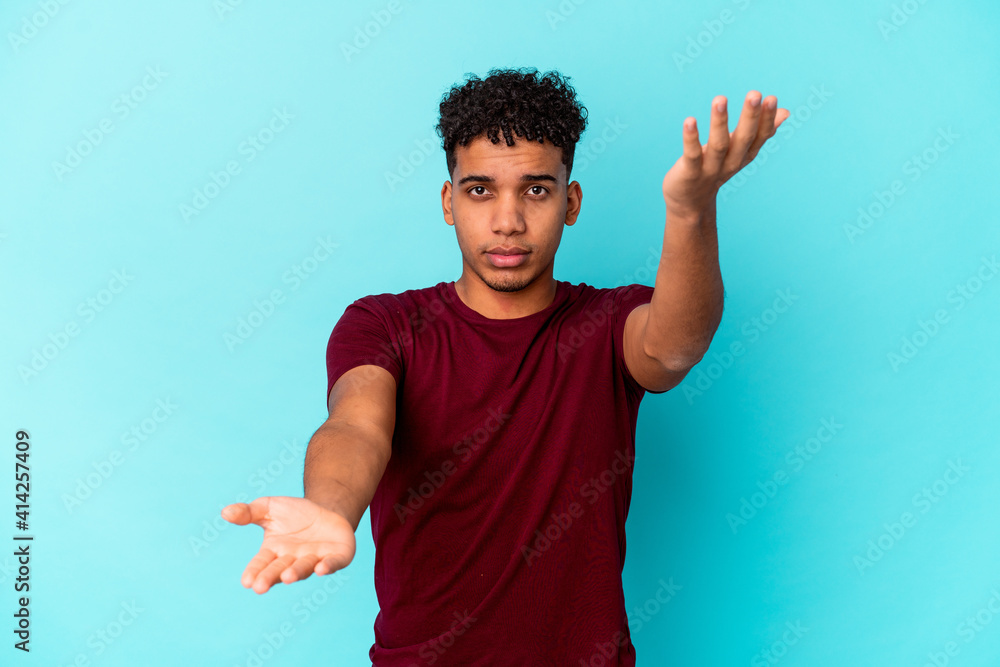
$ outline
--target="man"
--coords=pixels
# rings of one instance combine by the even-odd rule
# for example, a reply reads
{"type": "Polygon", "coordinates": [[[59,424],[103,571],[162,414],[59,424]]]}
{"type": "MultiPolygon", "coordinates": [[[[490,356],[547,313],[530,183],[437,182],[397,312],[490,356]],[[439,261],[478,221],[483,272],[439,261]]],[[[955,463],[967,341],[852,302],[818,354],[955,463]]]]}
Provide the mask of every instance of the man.
{"type": "MultiPolygon", "coordinates": [[[[789,112],[751,90],[734,133],[729,134],[725,97],[715,98],[707,146],[701,146],[693,117],[683,128],[683,155],[663,178],[666,222],[655,288],[636,284],[605,290],[554,280],[552,267],[563,229],[577,220],[583,198],[579,182],[569,182],[575,145],[586,125],[586,109],[577,103],[573,89],[555,72],[492,70],[484,81],[474,76],[443,99],[439,126],[450,175],[441,192],[444,221],[454,226],[464,265],[460,279],[428,288],[364,297],[351,304],[333,329],[327,352],[329,417],[311,439],[305,461],[304,498],[266,497],[225,507],[223,517],[236,524],[256,523],[265,529],[262,547],[243,573],[242,584],[262,594],[279,581],[287,583],[345,568],[355,555],[355,531],[368,505],[376,549],[375,584],[380,606],[370,658],[376,666],[449,665],[635,665],[621,583],[638,406],[645,392],[662,393],[677,385],[707,350],[722,316],[723,286],[718,263],[715,196],[722,184],[751,161],[789,112]]],[[[613,235],[614,220],[601,231],[613,235]]]]}

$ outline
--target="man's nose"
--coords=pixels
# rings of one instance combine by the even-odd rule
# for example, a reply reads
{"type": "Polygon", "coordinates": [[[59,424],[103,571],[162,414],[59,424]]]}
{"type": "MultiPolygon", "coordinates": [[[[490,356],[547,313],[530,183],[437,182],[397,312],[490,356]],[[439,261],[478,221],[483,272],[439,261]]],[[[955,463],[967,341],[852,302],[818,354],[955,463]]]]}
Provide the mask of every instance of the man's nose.
{"type": "Polygon", "coordinates": [[[499,197],[494,213],[492,231],[499,234],[508,235],[523,232],[525,228],[523,204],[516,195],[507,194],[499,197]]]}

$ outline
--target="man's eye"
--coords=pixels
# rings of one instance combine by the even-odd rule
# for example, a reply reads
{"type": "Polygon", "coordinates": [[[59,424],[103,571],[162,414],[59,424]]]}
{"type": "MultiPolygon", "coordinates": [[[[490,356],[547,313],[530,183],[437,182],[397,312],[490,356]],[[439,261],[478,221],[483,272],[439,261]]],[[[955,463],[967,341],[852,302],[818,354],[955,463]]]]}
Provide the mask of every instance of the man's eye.
{"type": "Polygon", "coordinates": [[[540,189],[543,192],[533,193],[536,194],[542,194],[548,191],[546,190],[548,189],[543,186],[536,186],[531,186],[530,190],[540,189]]]}
{"type": "Polygon", "coordinates": [[[484,190],[485,192],[485,188],[482,186],[475,186],[469,190],[475,194],[482,194],[480,193],[475,193],[476,190],[484,190]]]}

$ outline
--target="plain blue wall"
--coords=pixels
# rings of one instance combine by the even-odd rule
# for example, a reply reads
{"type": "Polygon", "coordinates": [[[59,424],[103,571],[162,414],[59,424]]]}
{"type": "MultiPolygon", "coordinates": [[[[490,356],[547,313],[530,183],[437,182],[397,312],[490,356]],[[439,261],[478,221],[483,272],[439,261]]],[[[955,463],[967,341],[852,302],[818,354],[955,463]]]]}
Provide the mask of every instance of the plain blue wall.
{"type": "MultiPolygon", "coordinates": [[[[997,505],[1000,278],[989,264],[1000,249],[995,206],[1000,8],[985,0],[818,3],[748,0],[690,3],[512,2],[504,4],[391,2],[70,2],[17,0],[2,5],[0,140],[3,401],[0,423],[10,468],[17,428],[31,434],[32,650],[28,657],[12,649],[13,558],[0,557],[6,665],[248,665],[256,652],[266,665],[366,664],[376,610],[369,518],[362,518],[357,556],[339,579],[312,579],[259,596],[239,586],[239,575],[260,544],[260,528],[223,525],[217,511],[242,496],[301,495],[302,448],[325,417],[325,345],[345,306],[362,295],[423,287],[458,278],[462,266],[453,230],[443,222],[439,192],[448,172],[434,127],[441,95],[453,84],[497,66],[532,66],[568,74],[591,115],[572,176],[585,190],[581,218],[562,238],[555,278],[605,287],[654,280],[644,267],[659,254],[664,220],[661,180],[679,155],[682,119],[693,114],[705,133],[712,96],[727,95],[731,111],[755,88],[794,112],[770,148],[720,193],[719,229],[727,309],[709,353],[680,387],[642,402],[624,584],[640,665],[855,665],[994,664],[1000,645],[997,505]],[[276,289],[282,300],[239,345],[226,339],[276,289]],[[288,272],[315,253],[322,258],[299,283],[288,272]],[[259,151],[244,141],[269,127],[275,130],[259,151]]],[[[2,475],[0,495],[13,515],[13,476],[2,475]]]]}

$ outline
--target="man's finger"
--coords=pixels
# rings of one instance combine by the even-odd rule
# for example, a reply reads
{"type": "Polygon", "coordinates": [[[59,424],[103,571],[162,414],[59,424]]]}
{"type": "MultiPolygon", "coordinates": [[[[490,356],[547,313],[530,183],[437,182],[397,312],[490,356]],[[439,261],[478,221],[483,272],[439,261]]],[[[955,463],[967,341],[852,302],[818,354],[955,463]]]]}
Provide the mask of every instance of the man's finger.
{"type": "Polygon", "coordinates": [[[684,128],[682,133],[683,141],[683,156],[699,166],[703,155],[702,146],[700,142],[696,119],[692,117],[685,119],[684,128]]]}
{"type": "Polygon", "coordinates": [[[250,510],[248,504],[240,502],[228,505],[221,510],[221,516],[229,522],[239,525],[245,525],[250,522],[250,510]]]}
{"type": "Polygon", "coordinates": [[[762,109],[762,95],[757,91],[751,90],[745,99],[741,115],[733,134],[728,154],[721,166],[721,170],[724,175],[732,174],[739,170],[743,165],[746,155],[754,149],[754,144],[761,123],[762,109]]]}
{"type": "Polygon", "coordinates": [[[291,554],[286,554],[275,559],[271,562],[258,574],[253,583],[252,589],[260,595],[270,589],[273,585],[279,581],[280,574],[290,565],[294,562],[295,556],[291,554]]]}
{"type": "Polygon", "coordinates": [[[225,520],[238,525],[245,525],[251,523],[262,525],[267,520],[269,503],[265,497],[255,498],[250,504],[241,502],[228,505],[221,510],[221,515],[225,520]]]}
{"type": "Polygon", "coordinates": [[[316,566],[314,570],[317,575],[325,575],[344,568],[346,567],[345,558],[339,555],[331,555],[323,558],[316,566]]]}
{"type": "Polygon", "coordinates": [[[241,579],[241,584],[246,588],[250,588],[259,573],[276,558],[276,554],[269,549],[262,548],[257,555],[252,558],[245,569],[241,579]]]}
{"type": "Polygon", "coordinates": [[[761,118],[756,139],[761,144],[768,138],[774,134],[775,126],[775,121],[777,114],[777,100],[776,96],[770,96],[762,102],[761,118]]]}
{"type": "Polygon", "coordinates": [[[775,133],[775,127],[774,123],[777,112],[777,98],[773,96],[769,96],[761,101],[760,119],[758,124],[757,133],[753,141],[747,151],[746,155],[751,162],[758,153],[763,144],[775,133]]]}
{"type": "Polygon", "coordinates": [[[221,512],[222,518],[231,523],[234,523],[239,526],[244,526],[250,523],[262,524],[267,518],[267,512],[268,504],[266,498],[254,498],[250,503],[234,503],[223,507],[221,512]]]}
{"type": "Polygon", "coordinates": [[[730,142],[730,137],[728,125],[727,99],[723,96],[718,96],[713,101],[709,136],[705,151],[704,171],[710,174],[717,174],[729,150],[730,142]]]}
{"type": "Polygon", "coordinates": [[[281,581],[287,584],[307,578],[312,574],[316,565],[320,559],[315,555],[307,555],[298,558],[280,574],[281,581]]]}

